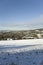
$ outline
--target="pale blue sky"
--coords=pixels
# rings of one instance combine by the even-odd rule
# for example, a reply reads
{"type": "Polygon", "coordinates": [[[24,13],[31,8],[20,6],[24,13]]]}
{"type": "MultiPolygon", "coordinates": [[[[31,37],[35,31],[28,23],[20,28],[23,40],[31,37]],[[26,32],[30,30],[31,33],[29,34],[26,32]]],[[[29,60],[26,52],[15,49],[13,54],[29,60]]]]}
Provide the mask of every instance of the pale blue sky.
{"type": "Polygon", "coordinates": [[[28,29],[39,28],[43,28],[43,0],[0,0],[0,30],[17,30],[28,29]]]}

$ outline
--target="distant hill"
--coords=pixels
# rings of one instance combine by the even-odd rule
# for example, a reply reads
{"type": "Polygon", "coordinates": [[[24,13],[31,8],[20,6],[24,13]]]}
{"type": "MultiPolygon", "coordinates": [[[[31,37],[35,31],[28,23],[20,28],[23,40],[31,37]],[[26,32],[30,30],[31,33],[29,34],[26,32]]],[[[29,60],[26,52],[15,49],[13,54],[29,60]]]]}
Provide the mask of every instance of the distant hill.
{"type": "Polygon", "coordinates": [[[10,39],[8,40],[13,39],[13,40],[26,39],[38,39],[43,38],[43,28],[39,28],[41,29],[28,30],[26,30],[14,31],[2,30],[0,32],[0,40],[5,40],[10,39]]]}

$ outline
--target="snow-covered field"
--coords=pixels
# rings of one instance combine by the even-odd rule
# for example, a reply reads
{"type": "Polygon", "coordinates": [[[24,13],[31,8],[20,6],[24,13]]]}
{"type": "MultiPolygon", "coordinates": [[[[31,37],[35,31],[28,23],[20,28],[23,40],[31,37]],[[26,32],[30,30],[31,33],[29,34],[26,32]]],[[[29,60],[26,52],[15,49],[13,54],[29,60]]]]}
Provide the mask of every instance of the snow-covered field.
{"type": "Polygon", "coordinates": [[[43,39],[32,39],[30,40],[18,40],[4,41],[0,41],[0,65],[43,65],[43,39]]]}

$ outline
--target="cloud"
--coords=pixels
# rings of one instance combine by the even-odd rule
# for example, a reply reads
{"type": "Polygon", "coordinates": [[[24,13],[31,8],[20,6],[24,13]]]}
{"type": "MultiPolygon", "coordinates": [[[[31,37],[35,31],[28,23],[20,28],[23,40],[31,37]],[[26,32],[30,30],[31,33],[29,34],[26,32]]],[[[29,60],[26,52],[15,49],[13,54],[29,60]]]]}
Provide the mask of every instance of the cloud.
{"type": "Polygon", "coordinates": [[[43,29],[43,15],[41,15],[28,21],[15,23],[14,22],[8,23],[6,22],[3,24],[4,23],[0,24],[0,28],[5,29],[28,29],[37,28],[41,28],[42,27],[43,29]]]}
{"type": "Polygon", "coordinates": [[[26,26],[34,26],[32,27],[37,26],[43,26],[43,15],[41,15],[39,16],[35,18],[34,18],[27,23],[26,22],[26,26]]]}

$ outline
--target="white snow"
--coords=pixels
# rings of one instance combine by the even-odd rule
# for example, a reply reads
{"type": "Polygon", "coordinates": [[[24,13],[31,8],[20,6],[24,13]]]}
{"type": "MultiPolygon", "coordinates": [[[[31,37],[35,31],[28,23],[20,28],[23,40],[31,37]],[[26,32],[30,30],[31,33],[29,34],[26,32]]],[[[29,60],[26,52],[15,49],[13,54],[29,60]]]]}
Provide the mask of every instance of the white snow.
{"type": "Polygon", "coordinates": [[[0,65],[43,65],[43,39],[31,39],[29,40],[12,40],[8,41],[10,40],[6,41],[0,41],[0,65]]]}
{"type": "Polygon", "coordinates": [[[12,40],[4,41],[0,41],[0,45],[14,45],[18,46],[25,45],[30,45],[39,44],[43,44],[43,39],[30,39],[26,40],[12,40]]]}

